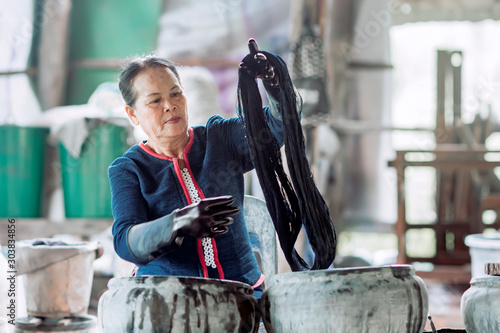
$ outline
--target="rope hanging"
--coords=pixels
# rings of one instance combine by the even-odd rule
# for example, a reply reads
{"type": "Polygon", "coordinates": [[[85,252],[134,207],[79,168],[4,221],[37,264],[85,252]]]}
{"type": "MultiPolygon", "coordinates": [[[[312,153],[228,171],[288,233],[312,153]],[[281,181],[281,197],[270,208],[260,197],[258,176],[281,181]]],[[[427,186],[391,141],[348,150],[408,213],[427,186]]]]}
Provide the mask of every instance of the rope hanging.
{"type": "Polygon", "coordinates": [[[265,51],[258,51],[265,55],[278,76],[280,89],[278,103],[284,126],[285,134],[285,153],[290,176],[290,180],[283,167],[279,145],[266,123],[262,109],[262,102],[255,77],[251,77],[245,70],[239,68],[238,97],[238,111],[246,126],[247,137],[257,175],[284,254],[288,263],[293,271],[324,269],[328,268],[335,258],[336,244],[336,236],[334,226],[327,206],[315,184],[306,155],[304,140],[296,103],[296,95],[285,63],[281,57],[265,51]],[[305,228],[312,248],[315,255],[314,263],[311,268],[296,251],[294,245],[303,224],[305,228]]]}

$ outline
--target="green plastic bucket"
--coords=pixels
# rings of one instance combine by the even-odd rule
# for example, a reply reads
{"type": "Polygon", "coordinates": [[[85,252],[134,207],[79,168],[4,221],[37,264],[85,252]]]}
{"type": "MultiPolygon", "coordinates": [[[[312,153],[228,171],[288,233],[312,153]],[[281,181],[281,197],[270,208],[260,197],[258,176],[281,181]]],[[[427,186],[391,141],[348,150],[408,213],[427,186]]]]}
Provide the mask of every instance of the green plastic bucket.
{"type": "Polygon", "coordinates": [[[128,149],[127,140],[127,128],[111,124],[100,124],[92,128],[82,147],[82,152],[78,158],[73,157],[60,142],[59,146],[65,211],[66,218],[107,218],[112,217],[111,208],[111,196],[107,169],[111,163],[128,149]]]}
{"type": "Polygon", "coordinates": [[[41,213],[41,202],[44,171],[44,163],[46,143],[46,138],[49,130],[45,128],[9,126],[0,126],[0,166],[0,217],[23,218],[29,218],[40,217],[41,213]]]}
{"type": "Polygon", "coordinates": [[[159,20],[162,13],[163,0],[144,0],[140,1],[132,0],[86,0],[84,1],[72,1],[72,6],[70,22],[69,50],[70,68],[66,100],[66,104],[79,104],[86,103],[99,84],[110,81],[115,82],[121,70],[122,60],[135,55],[147,54],[156,51],[159,26],[159,20]]]}

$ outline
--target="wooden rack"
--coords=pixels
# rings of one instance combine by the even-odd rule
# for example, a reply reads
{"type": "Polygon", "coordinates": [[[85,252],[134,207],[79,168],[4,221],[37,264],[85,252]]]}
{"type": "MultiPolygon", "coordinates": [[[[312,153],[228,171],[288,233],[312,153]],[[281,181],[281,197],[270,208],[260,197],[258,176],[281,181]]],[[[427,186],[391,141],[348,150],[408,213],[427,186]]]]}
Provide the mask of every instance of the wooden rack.
{"type": "Polygon", "coordinates": [[[500,210],[500,193],[488,193],[489,180],[487,176],[494,177],[493,169],[500,166],[500,161],[485,161],[485,153],[500,153],[499,151],[488,151],[483,147],[472,150],[465,145],[459,144],[440,144],[436,150],[425,151],[419,150],[410,150],[398,151],[396,160],[389,162],[389,166],[395,167],[397,171],[398,205],[398,217],[396,225],[396,231],[398,238],[398,263],[408,263],[416,261],[429,262],[439,265],[460,265],[470,263],[470,258],[468,249],[464,243],[465,235],[482,232],[486,228],[500,228],[500,214],[493,224],[485,225],[482,220],[482,212],[487,209],[500,210]],[[409,224],[406,218],[405,179],[405,169],[409,167],[432,167],[436,169],[436,178],[437,182],[436,195],[437,219],[434,224],[409,224]],[[422,229],[431,228],[436,232],[436,255],[431,258],[411,257],[407,254],[405,238],[408,230],[422,229]],[[411,153],[425,153],[433,155],[432,159],[420,161],[413,161],[407,157],[411,153]],[[447,238],[451,233],[454,244],[450,247],[447,238]],[[478,180],[478,176],[483,176],[482,180],[478,180]]]}

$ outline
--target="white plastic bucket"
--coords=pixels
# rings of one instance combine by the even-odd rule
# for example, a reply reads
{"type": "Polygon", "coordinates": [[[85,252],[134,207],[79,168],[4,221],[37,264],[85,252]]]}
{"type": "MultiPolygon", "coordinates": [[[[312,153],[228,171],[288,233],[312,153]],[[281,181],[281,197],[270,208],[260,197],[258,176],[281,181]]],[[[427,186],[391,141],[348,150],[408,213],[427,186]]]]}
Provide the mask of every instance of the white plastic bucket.
{"type": "Polygon", "coordinates": [[[500,235],[495,237],[486,237],[482,234],[474,234],[468,235],[465,239],[465,243],[469,248],[471,259],[471,273],[472,277],[486,276],[485,271],[485,264],[490,263],[500,263],[500,235]]]}

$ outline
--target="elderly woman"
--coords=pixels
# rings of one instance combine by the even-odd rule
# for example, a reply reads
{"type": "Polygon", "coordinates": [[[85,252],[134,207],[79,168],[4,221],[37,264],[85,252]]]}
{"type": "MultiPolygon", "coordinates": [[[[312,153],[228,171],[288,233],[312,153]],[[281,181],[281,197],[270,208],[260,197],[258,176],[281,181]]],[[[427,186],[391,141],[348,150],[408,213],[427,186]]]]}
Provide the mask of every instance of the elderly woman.
{"type": "MultiPolygon", "coordinates": [[[[243,282],[253,287],[255,296],[260,296],[264,279],[252,251],[243,215],[244,181],[243,174],[253,168],[242,120],[238,118],[225,119],[220,116],[212,116],[205,126],[190,127],[188,121],[188,108],[185,94],[176,67],[168,60],[149,56],[133,60],[121,72],[119,86],[126,105],[127,115],[134,124],[140,126],[148,136],[147,140],[130,148],[124,155],[113,162],[108,171],[112,195],[112,209],[114,217],[113,232],[115,250],[122,259],[138,264],[137,275],[169,275],[227,279],[243,282]]],[[[262,78],[272,106],[263,108],[268,124],[277,140],[282,144],[283,128],[274,97],[279,92],[272,68],[262,54],[253,52],[244,58],[240,66],[256,77],[262,78]]]]}

